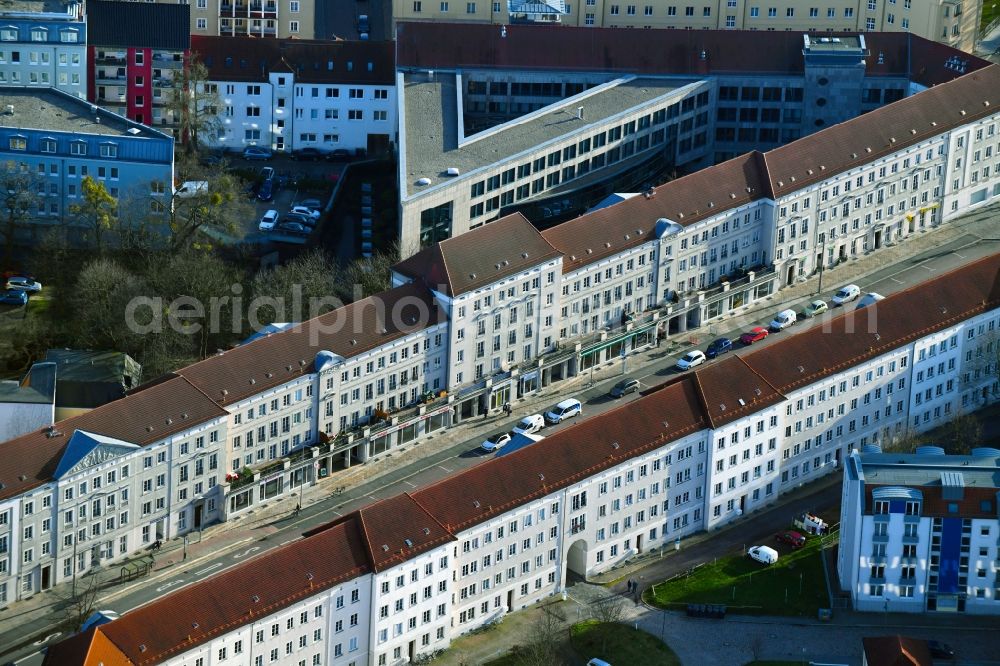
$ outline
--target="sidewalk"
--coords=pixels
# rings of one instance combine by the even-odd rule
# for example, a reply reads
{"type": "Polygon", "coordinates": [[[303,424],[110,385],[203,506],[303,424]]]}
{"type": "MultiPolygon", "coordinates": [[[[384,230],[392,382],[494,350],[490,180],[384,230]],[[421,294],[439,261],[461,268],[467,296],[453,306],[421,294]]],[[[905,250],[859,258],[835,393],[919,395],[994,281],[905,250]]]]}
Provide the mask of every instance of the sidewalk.
{"type": "MultiPolygon", "coordinates": [[[[556,383],[531,396],[514,401],[514,414],[509,417],[502,413],[466,420],[451,428],[399,448],[379,458],[333,474],[302,490],[301,509],[324,503],[323,511],[333,511],[397,484],[402,480],[455,455],[453,449],[511,425],[520,417],[549,407],[554,400],[589,388],[593,392],[606,391],[622,374],[621,362],[616,359],[594,370],[592,388],[590,372],[556,383]],[[342,495],[333,491],[344,486],[342,495]]],[[[167,578],[166,571],[195,566],[200,560],[243,547],[248,557],[261,548],[253,543],[278,531],[300,502],[299,493],[291,493],[262,504],[231,521],[206,527],[200,534],[189,535],[186,548],[183,539],[172,539],[154,556],[152,573],[122,586],[117,582],[123,562],[116,562],[95,574],[103,589],[98,605],[133,585],[149,584],[149,576],[167,578]]],[[[845,283],[862,282],[864,277],[908,258],[959,241],[973,244],[980,238],[1000,240],[1000,205],[991,205],[937,229],[917,233],[903,244],[892,246],[825,271],[822,294],[827,295],[845,283]]],[[[814,276],[781,291],[763,301],[704,327],[666,341],[658,347],[637,352],[628,358],[630,374],[647,374],[658,364],[666,368],[673,361],[668,357],[719,336],[738,331],[752,321],[772,314],[781,308],[801,305],[818,294],[819,276],[814,276]]],[[[17,635],[24,623],[56,612],[60,595],[71,586],[67,583],[0,610],[0,645],[11,646],[16,636],[23,643],[35,639],[34,635],[17,635]]],[[[603,583],[612,583],[651,561],[643,558],[597,578],[603,583]]],[[[689,546],[719,535],[719,531],[689,537],[683,544],[689,546]]],[[[170,590],[169,579],[156,589],[170,590]]],[[[779,499],[773,507],[791,500],[779,499]]],[[[90,574],[78,579],[89,582],[90,574]]]]}

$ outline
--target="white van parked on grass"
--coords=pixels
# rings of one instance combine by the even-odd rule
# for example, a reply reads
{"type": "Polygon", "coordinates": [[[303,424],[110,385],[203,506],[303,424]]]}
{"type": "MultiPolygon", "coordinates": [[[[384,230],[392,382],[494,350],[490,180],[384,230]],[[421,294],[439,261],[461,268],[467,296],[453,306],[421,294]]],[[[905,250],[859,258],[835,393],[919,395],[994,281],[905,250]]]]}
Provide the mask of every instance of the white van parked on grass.
{"type": "Polygon", "coordinates": [[[763,546],[754,546],[749,549],[747,554],[752,559],[762,564],[769,565],[776,563],[778,559],[778,552],[774,549],[770,547],[761,545],[763,546]]]}

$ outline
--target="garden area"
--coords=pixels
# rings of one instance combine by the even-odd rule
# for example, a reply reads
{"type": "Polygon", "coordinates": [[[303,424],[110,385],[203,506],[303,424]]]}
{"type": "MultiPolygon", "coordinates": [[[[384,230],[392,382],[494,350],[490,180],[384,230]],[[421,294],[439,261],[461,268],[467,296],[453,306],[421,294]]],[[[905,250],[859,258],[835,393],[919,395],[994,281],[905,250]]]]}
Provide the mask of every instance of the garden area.
{"type": "Polygon", "coordinates": [[[622,664],[642,664],[646,666],[680,666],[680,662],[673,650],[658,638],[644,631],[620,623],[604,623],[592,619],[573,625],[570,629],[570,641],[575,652],[584,660],[596,657],[615,665],[622,664]]]}
{"type": "Polygon", "coordinates": [[[828,607],[829,603],[821,552],[821,537],[810,537],[805,546],[798,550],[779,549],[780,557],[774,565],[766,566],[752,560],[741,553],[704,564],[689,574],[656,584],[647,590],[644,596],[646,602],[659,607],[675,610],[684,610],[687,604],[723,604],[730,613],[816,617],[819,609],[828,607]]]}

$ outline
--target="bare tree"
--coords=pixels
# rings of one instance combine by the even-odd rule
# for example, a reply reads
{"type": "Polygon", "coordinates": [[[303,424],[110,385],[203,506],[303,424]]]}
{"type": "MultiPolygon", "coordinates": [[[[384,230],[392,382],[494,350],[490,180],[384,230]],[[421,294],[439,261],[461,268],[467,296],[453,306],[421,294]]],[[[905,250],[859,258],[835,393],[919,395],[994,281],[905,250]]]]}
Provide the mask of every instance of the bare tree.
{"type": "Polygon", "coordinates": [[[85,576],[76,576],[73,580],[73,585],[68,589],[58,593],[65,623],[69,626],[72,632],[78,632],[85,622],[95,611],[101,587],[99,575],[95,572],[85,576]]]}
{"type": "Polygon", "coordinates": [[[217,131],[221,124],[219,113],[222,104],[216,84],[210,82],[208,69],[200,60],[197,53],[190,56],[175,83],[168,105],[177,123],[179,136],[188,155],[197,153],[201,146],[200,142],[209,135],[217,131]]]}
{"type": "Polygon", "coordinates": [[[891,432],[881,440],[880,445],[883,452],[902,453],[912,453],[919,446],[927,442],[926,437],[907,426],[905,429],[898,432],[891,432]]]}
{"type": "Polygon", "coordinates": [[[387,290],[391,287],[391,267],[400,260],[400,246],[398,240],[385,250],[376,252],[371,258],[358,258],[347,267],[346,273],[350,284],[356,286],[362,298],[387,290]]]}
{"type": "Polygon", "coordinates": [[[626,614],[626,606],[623,596],[614,595],[590,603],[590,610],[591,618],[597,621],[597,625],[594,630],[600,638],[602,646],[601,654],[606,654],[607,649],[608,629],[609,625],[621,623],[626,614]]]}
{"type": "Polygon", "coordinates": [[[38,190],[40,182],[36,174],[23,163],[15,166],[9,161],[6,167],[0,168],[0,202],[3,218],[0,228],[5,242],[4,259],[5,265],[10,265],[18,231],[29,220],[40,201],[38,190]]]}
{"type": "MultiPolygon", "coordinates": [[[[192,245],[197,236],[207,236],[208,242],[197,242],[202,246],[210,246],[211,240],[236,234],[241,224],[253,217],[253,208],[243,195],[244,185],[239,178],[229,172],[214,172],[199,179],[208,182],[207,190],[197,192],[192,196],[182,197],[175,195],[171,196],[165,212],[172,237],[171,251],[178,252],[192,245]]],[[[182,180],[196,180],[188,174],[181,173],[182,180]]]]}
{"type": "Polygon", "coordinates": [[[981,442],[982,436],[982,424],[974,415],[960,411],[955,414],[954,418],[943,426],[942,439],[940,444],[949,454],[967,454],[981,442]]]}
{"type": "Polygon", "coordinates": [[[519,666],[549,666],[560,662],[559,648],[565,637],[565,618],[556,613],[549,604],[540,608],[538,617],[531,625],[528,633],[526,642],[518,653],[516,659],[519,666]]]}

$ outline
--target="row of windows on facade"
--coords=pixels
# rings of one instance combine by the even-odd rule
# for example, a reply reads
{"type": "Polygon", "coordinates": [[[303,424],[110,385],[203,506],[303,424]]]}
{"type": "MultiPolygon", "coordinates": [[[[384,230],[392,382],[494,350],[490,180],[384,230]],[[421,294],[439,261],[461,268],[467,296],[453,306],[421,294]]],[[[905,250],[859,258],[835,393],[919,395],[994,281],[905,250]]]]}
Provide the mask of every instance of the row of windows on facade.
{"type": "MultiPolygon", "coordinates": [[[[250,32],[266,30],[272,32],[276,30],[277,25],[277,21],[273,19],[253,19],[249,22],[244,19],[239,19],[221,18],[220,25],[222,31],[247,30],[250,32]]],[[[293,20],[288,22],[288,29],[290,33],[298,33],[300,30],[300,21],[293,20]]],[[[196,18],[196,29],[204,30],[208,27],[206,18],[196,18]]]]}
{"type": "MultiPolygon", "coordinates": [[[[49,42],[50,29],[37,26],[29,29],[29,40],[22,41],[42,42],[49,42]]],[[[79,30],[74,28],[58,29],[59,41],[65,43],[76,43],[80,41],[79,30]]],[[[17,41],[21,41],[20,36],[20,31],[15,27],[4,27],[0,29],[0,41],[6,42],[17,41]]]]}
{"type": "MultiPolygon", "coordinates": [[[[82,140],[68,140],[69,154],[76,156],[88,156],[88,143],[82,140]]],[[[99,145],[99,157],[104,158],[116,158],[118,154],[118,145],[111,142],[104,142],[99,145]]],[[[9,137],[8,148],[17,151],[26,151],[28,147],[28,137],[17,135],[9,137]]],[[[42,137],[39,142],[39,151],[45,153],[58,153],[58,143],[56,139],[42,137]]]]}
{"type": "MultiPolygon", "coordinates": [[[[308,88],[308,95],[306,86],[296,86],[294,97],[299,98],[324,98],[328,99],[340,97],[340,88],[333,86],[318,87],[314,86],[308,88]]],[[[262,92],[262,84],[246,84],[245,89],[246,96],[260,96],[262,92]]],[[[348,88],[348,99],[365,99],[365,88],[348,88]]],[[[388,88],[374,88],[372,92],[372,99],[379,100],[388,100],[388,88]]],[[[236,95],[237,84],[224,84],[225,95],[236,95]]],[[[218,83],[205,84],[206,92],[214,94],[218,92],[218,83]]],[[[276,101],[276,108],[284,108],[286,104],[285,98],[278,97],[276,101]]],[[[278,77],[277,82],[278,87],[285,85],[284,77],[278,77]]],[[[334,68],[334,60],[327,63],[330,70],[334,68]]],[[[372,71],[374,63],[368,62],[368,71],[372,71]]],[[[353,63],[348,61],[348,71],[353,70],[353,63]]]]}
{"type": "MultiPolygon", "coordinates": [[[[34,65],[48,65],[51,61],[51,54],[47,51],[28,51],[28,57],[27,64],[34,65]]],[[[77,53],[58,53],[57,62],[59,66],[81,66],[81,55],[77,53]]],[[[9,62],[16,64],[22,63],[21,55],[21,51],[10,51],[9,53],[5,50],[0,49],[0,64],[7,64],[9,55],[9,62]]]]}

